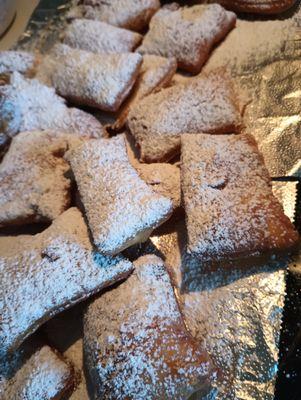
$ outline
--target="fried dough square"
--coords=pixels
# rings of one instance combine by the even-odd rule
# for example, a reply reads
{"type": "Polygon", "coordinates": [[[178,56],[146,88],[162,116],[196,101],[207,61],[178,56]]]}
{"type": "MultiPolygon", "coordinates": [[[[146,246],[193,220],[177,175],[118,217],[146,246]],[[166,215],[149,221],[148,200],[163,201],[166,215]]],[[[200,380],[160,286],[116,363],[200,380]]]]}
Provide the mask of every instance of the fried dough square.
{"type": "Polygon", "coordinates": [[[54,350],[36,338],[32,339],[30,337],[14,354],[11,358],[0,362],[0,393],[1,399],[25,400],[35,400],[39,399],[48,400],[59,400],[71,393],[75,383],[73,368],[54,350]]]}
{"type": "Polygon", "coordinates": [[[177,67],[176,59],[172,58],[167,59],[163,57],[152,55],[143,55],[143,62],[138,77],[131,94],[122,106],[117,120],[113,126],[113,129],[120,130],[124,127],[130,109],[144,97],[168,85],[176,71],[177,67]]]}
{"type": "Polygon", "coordinates": [[[135,53],[105,54],[94,53],[83,50],[75,49],[63,44],[57,44],[53,51],[54,63],[54,67],[50,69],[50,81],[56,90],[58,94],[72,102],[77,104],[91,106],[106,111],[117,111],[122,103],[130,92],[137,78],[142,61],[142,56],[135,53]]]}
{"type": "Polygon", "coordinates": [[[76,6],[71,8],[67,15],[68,19],[79,18],[83,18],[102,21],[112,25],[136,31],[140,31],[147,27],[149,21],[153,15],[160,7],[160,0],[108,0],[104,1],[98,0],[79,0],[76,6]]]}
{"type": "Polygon", "coordinates": [[[58,313],[85,299],[106,287],[126,277],[132,271],[132,264],[121,256],[113,258],[102,255],[94,251],[90,242],[86,225],[79,210],[75,208],[70,208],[56,219],[51,226],[41,233],[34,236],[28,236],[20,240],[16,237],[0,237],[0,277],[2,288],[0,298],[0,358],[13,351],[30,335],[34,332],[45,322],[58,313]]]}
{"type": "Polygon", "coordinates": [[[69,207],[71,200],[71,180],[66,175],[70,169],[69,165],[63,158],[64,153],[71,147],[80,144],[83,139],[74,135],[52,131],[34,131],[30,132],[23,132],[13,138],[12,142],[0,166],[0,227],[11,225],[19,225],[38,222],[50,222],[55,219],[69,207]]]}
{"type": "MultiPolygon", "coordinates": [[[[133,51],[140,43],[142,39],[142,35],[128,30],[112,26],[104,22],[96,21],[85,19],[74,19],[64,32],[64,43],[71,47],[89,51],[96,53],[125,53],[133,51]]],[[[1,70],[1,61],[0,63],[0,72],[1,70]]]]}
{"type": "Polygon", "coordinates": [[[95,399],[151,399],[180,400],[188,399],[194,393],[198,393],[202,398],[209,394],[212,388],[211,384],[217,373],[210,360],[208,354],[201,349],[200,344],[187,331],[180,312],[170,280],[162,260],[154,255],[148,255],[138,259],[135,263],[135,271],[128,279],[118,287],[104,294],[89,305],[84,318],[84,353],[88,373],[94,384],[94,393],[95,399]]]}
{"type": "Polygon", "coordinates": [[[150,23],[150,28],[145,36],[141,45],[137,50],[142,54],[153,54],[168,57],[175,57],[180,68],[194,74],[199,73],[202,67],[207,60],[215,44],[221,41],[235,25],[236,21],[235,13],[227,11],[221,6],[217,4],[205,4],[191,7],[185,7],[176,9],[162,8],[155,14],[150,23]]]}
{"type": "Polygon", "coordinates": [[[24,51],[6,50],[8,51],[0,51],[0,75],[4,74],[9,74],[14,72],[18,72],[30,76],[34,76],[36,68],[39,61],[39,57],[36,54],[24,51]]]}
{"type": "Polygon", "coordinates": [[[130,163],[128,158],[124,136],[119,135],[110,139],[90,140],[69,153],[66,156],[71,165],[87,217],[95,245],[102,253],[113,255],[136,243],[147,240],[154,228],[160,225],[168,219],[172,212],[172,200],[158,194],[140,178],[137,172],[130,163]]]}
{"type": "Polygon", "coordinates": [[[196,133],[201,132],[213,134],[220,134],[238,132],[241,128],[241,117],[238,104],[232,83],[226,72],[222,69],[217,69],[206,75],[201,75],[187,82],[163,89],[142,99],[130,110],[127,120],[128,127],[133,136],[140,151],[140,160],[146,162],[167,161],[180,152],[180,138],[182,133],[196,133]]]}
{"type": "Polygon", "coordinates": [[[54,130],[72,133],[83,136],[99,137],[103,137],[105,133],[104,129],[95,117],[83,111],[76,108],[68,108],[62,98],[56,95],[54,89],[41,84],[38,80],[25,78],[16,72],[11,75],[10,83],[0,87],[0,132],[8,137],[12,137],[21,131],[42,130],[54,130]]]}
{"type": "Polygon", "coordinates": [[[181,180],[188,236],[188,252],[198,257],[204,262],[225,261],[244,259],[251,257],[266,257],[288,252],[296,247],[299,237],[288,217],[284,213],[281,205],[272,193],[271,180],[254,138],[250,135],[207,135],[203,134],[191,135],[184,134],[181,139],[182,149],[181,180]]]}

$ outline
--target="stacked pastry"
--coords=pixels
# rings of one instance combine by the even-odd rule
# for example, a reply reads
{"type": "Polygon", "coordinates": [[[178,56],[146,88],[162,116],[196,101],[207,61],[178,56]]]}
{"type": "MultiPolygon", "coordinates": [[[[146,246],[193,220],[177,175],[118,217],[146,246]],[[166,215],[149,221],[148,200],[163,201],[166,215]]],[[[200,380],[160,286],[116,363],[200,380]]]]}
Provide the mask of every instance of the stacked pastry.
{"type": "Polygon", "coordinates": [[[151,253],[130,262],[124,251],[147,240],[155,229],[167,222],[179,208],[184,209],[187,232],[187,253],[196,260],[193,267],[198,271],[183,271],[191,277],[201,274],[205,264],[213,270],[230,261],[233,268],[246,268],[250,259],[260,262],[293,252],[299,236],[272,193],[270,177],[253,136],[245,133],[238,96],[226,70],[216,69],[207,74],[201,71],[212,50],[235,27],[236,15],[216,4],[180,8],[174,4],[161,8],[158,0],[129,1],[102,1],[82,0],[69,13],[70,22],[63,36],[63,43],[57,43],[47,56],[12,51],[0,52],[0,122],[1,148],[4,154],[0,167],[0,271],[2,292],[0,298],[0,399],[46,399],[77,398],[78,376],[71,362],[40,339],[41,330],[62,312],[90,298],[84,305],[83,340],[85,370],[95,399],[170,399],[207,398],[214,395],[214,381],[222,376],[197,338],[188,331],[163,260],[151,253]],[[182,82],[171,83],[177,68],[191,75],[182,82]],[[100,119],[113,122],[103,126],[100,119]]]}

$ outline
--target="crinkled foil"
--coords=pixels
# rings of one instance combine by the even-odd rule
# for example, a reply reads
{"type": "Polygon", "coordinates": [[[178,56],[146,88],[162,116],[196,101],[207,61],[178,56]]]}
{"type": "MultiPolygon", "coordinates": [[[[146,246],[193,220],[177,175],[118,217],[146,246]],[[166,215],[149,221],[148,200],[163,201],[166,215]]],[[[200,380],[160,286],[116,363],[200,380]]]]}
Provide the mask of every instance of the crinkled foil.
{"type": "MultiPolygon", "coordinates": [[[[169,222],[145,244],[131,249],[128,254],[134,258],[146,252],[155,252],[165,259],[174,283],[177,296],[188,328],[201,341],[223,373],[223,379],[217,382],[218,394],[216,398],[226,400],[272,400],[274,396],[275,382],[278,366],[278,351],[285,295],[285,282],[287,263],[272,262],[268,265],[233,271],[229,266],[212,274],[195,267],[195,262],[185,254],[185,227],[182,219],[169,222]],[[183,281],[190,290],[183,291],[183,281]]],[[[265,18],[256,20],[238,18],[237,26],[216,49],[206,66],[205,71],[224,64],[228,67],[239,89],[241,103],[245,105],[245,117],[246,131],[255,135],[272,176],[300,176],[301,133],[301,71],[300,65],[301,45],[300,10],[296,8],[279,19],[269,20],[265,18]]],[[[43,0],[32,18],[27,29],[16,48],[46,52],[59,37],[66,23],[64,16],[69,1],[53,1],[57,6],[50,9],[43,8],[43,0]]],[[[283,204],[286,213],[293,221],[295,213],[296,182],[273,182],[274,193],[283,204]]],[[[301,264],[298,260],[290,264],[290,270],[301,270],[301,264]]],[[[68,358],[68,348],[64,347],[65,353],[68,358]]],[[[75,391],[74,398],[78,398],[75,391]]]]}

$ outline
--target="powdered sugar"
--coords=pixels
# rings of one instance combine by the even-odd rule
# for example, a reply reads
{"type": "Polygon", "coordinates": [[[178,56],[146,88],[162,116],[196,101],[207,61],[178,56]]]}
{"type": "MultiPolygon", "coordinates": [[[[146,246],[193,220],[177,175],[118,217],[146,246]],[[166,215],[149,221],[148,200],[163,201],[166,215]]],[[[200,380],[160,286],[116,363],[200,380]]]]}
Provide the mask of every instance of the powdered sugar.
{"type": "Polygon", "coordinates": [[[37,58],[35,54],[23,51],[0,51],[0,74],[12,73],[13,72],[27,73],[34,72],[35,65],[37,61],[37,58]]]}
{"type": "Polygon", "coordinates": [[[1,252],[0,267],[2,290],[0,305],[2,319],[0,325],[0,356],[4,356],[8,352],[16,348],[25,338],[36,330],[40,325],[59,312],[88,297],[105,287],[127,276],[132,268],[131,263],[120,256],[115,258],[107,257],[93,251],[88,235],[87,228],[79,211],[75,208],[71,208],[54,221],[49,228],[25,241],[18,241],[18,252],[15,251],[16,247],[12,243],[19,238],[11,238],[12,246],[7,248],[7,240],[0,239],[1,252]]]}
{"type": "Polygon", "coordinates": [[[68,14],[68,18],[82,18],[93,19],[103,21],[113,25],[118,26],[132,30],[139,31],[145,28],[153,14],[160,8],[160,0],[119,0],[109,1],[87,0],[79,0],[74,2],[79,5],[72,8],[71,9],[68,14]]]}
{"type": "MultiPolygon", "coordinates": [[[[72,371],[70,367],[51,350],[47,345],[35,348],[33,346],[32,353],[29,358],[24,360],[24,363],[19,365],[12,377],[1,384],[0,393],[2,399],[27,400],[35,400],[39,399],[50,400],[56,398],[61,398],[72,385],[72,371]]],[[[5,366],[5,374],[8,374],[9,366],[5,366]]]]}
{"type": "Polygon", "coordinates": [[[137,77],[142,60],[140,55],[131,53],[117,54],[96,54],[86,51],[77,49],[73,49],[66,45],[62,44],[57,44],[53,50],[53,54],[56,58],[55,67],[51,69],[51,74],[50,79],[57,92],[61,95],[77,103],[93,106],[103,110],[116,111],[129,93],[137,77]]]}
{"type": "Polygon", "coordinates": [[[140,176],[147,184],[151,186],[154,191],[163,196],[165,196],[171,199],[173,203],[173,207],[176,208],[180,206],[181,200],[180,172],[180,169],[176,166],[171,164],[163,163],[143,164],[145,163],[136,163],[134,166],[140,176]]]}
{"type": "Polygon", "coordinates": [[[193,393],[200,390],[203,396],[210,391],[209,376],[213,377],[214,371],[206,354],[201,351],[197,344],[189,335],[182,320],[170,281],[161,259],[150,255],[141,258],[136,261],[134,274],[125,282],[116,289],[106,293],[91,304],[88,309],[84,322],[84,349],[91,377],[95,383],[95,399],[119,398],[148,399],[186,399],[193,393]]]}
{"type": "Polygon", "coordinates": [[[281,206],[272,193],[269,175],[253,138],[247,135],[225,135],[221,136],[207,135],[182,135],[182,171],[181,175],[188,235],[188,251],[199,257],[204,261],[225,259],[229,260],[252,255],[264,254],[268,252],[287,251],[297,244],[298,236],[291,223],[284,214],[281,206]]]}
{"type": "Polygon", "coordinates": [[[100,123],[91,115],[80,110],[68,109],[63,99],[56,95],[54,89],[48,87],[43,85],[35,79],[27,79],[23,77],[18,73],[14,73],[11,78],[10,85],[0,86],[0,116],[2,120],[6,121],[4,133],[11,137],[20,131],[41,130],[56,130],[73,133],[85,136],[100,137],[104,135],[104,131],[100,123]]]}
{"type": "Polygon", "coordinates": [[[207,4],[181,8],[174,10],[167,8],[163,8],[157,12],[150,22],[150,29],[144,38],[142,44],[137,51],[143,54],[154,54],[169,57],[175,57],[178,63],[179,67],[193,73],[199,73],[202,66],[207,59],[213,46],[223,38],[235,26],[236,17],[234,13],[226,11],[224,8],[217,4],[207,4]]]}
{"type": "Polygon", "coordinates": [[[140,148],[142,161],[150,162],[167,160],[179,152],[180,144],[180,134],[185,133],[197,133],[201,132],[212,133],[222,133],[238,131],[241,123],[241,119],[231,81],[220,68],[208,74],[195,78],[186,83],[178,84],[169,88],[163,89],[157,93],[151,94],[143,99],[130,110],[127,122],[129,128],[140,148]]]}
{"type": "Polygon", "coordinates": [[[67,157],[71,164],[87,216],[94,241],[99,250],[106,254],[115,254],[135,243],[140,242],[147,239],[153,229],[161,224],[170,216],[172,209],[172,204],[171,200],[155,193],[146,183],[142,181],[135,169],[131,166],[128,159],[123,134],[111,139],[92,140],[72,151],[67,157]]]}
{"type": "Polygon", "coordinates": [[[138,77],[131,94],[125,103],[123,108],[122,108],[117,120],[113,127],[116,129],[120,129],[124,126],[129,110],[134,104],[138,103],[140,99],[157,90],[168,85],[177,68],[176,60],[173,58],[168,59],[163,57],[152,55],[143,55],[143,62],[138,77]]]}
{"type": "Polygon", "coordinates": [[[84,19],[74,19],[64,33],[64,43],[72,47],[90,51],[97,53],[124,53],[133,51],[138,46],[142,39],[140,34],[124,29],[113,26],[103,22],[84,19]]]}
{"type": "Polygon", "coordinates": [[[62,158],[64,154],[70,146],[77,145],[81,142],[81,138],[70,134],[51,131],[37,131],[33,132],[23,132],[13,139],[12,143],[0,166],[0,226],[12,224],[22,224],[30,222],[51,221],[60,215],[70,205],[70,192],[71,184],[70,179],[65,177],[69,167],[68,163],[62,158]]]}

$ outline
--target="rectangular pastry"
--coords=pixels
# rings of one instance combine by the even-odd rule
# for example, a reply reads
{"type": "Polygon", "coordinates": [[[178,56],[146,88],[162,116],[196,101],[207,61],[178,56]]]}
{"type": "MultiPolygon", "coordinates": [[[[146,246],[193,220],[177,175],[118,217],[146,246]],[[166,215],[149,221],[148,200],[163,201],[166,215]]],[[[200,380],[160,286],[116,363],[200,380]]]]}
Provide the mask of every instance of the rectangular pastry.
{"type": "Polygon", "coordinates": [[[54,130],[72,133],[83,136],[100,137],[104,136],[105,132],[102,126],[96,118],[90,114],[76,108],[68,108],[64,100],[55,93],[54,89],[41,84],[38,80],[25,78],[16,71],[11,76],[9,84],[0,87],[0,131],[8,138],[12,137],[21,131],[42,130],[54,130]]]}
{"type": "Polygon", "coordinates": [[[64,43],[69,46],[72,47],[97,53],[125,53],[133,51],[138,46],[142,39],[142,35],[128,30],[112,26],[104,22],[85,19],[74,19],[67,27],[64,33],[64,43]]]}
{"type": "Polygon", "coordinates": [[[0,306],[0,358],[12,352],[30,335],[53,316],[96,293],[106,287],[126,277],[132,271],[132,264],[121,256],[114,258],[102,255],[94,251],[89,239],[87,228],[80,212],[75,208],[70,208],[58,217],[49,228],[34,236],[23,236],[21,241],[18,237],[0,237],[0,279],[1,283],[0,306]]]}
{"type": "Polygon", "coordinates": [[[231,81],[223,69],[217,69],[209,74],[189,79],[187,82],[163,89],[142,99],[130,110],[127,120],[127,124],[139,148],[141,160],[147,162],[167,161],[180,152],[180,137],[182,133],[197,133],[201,132],[219,134],[237,132],[241,129],[241,118],[234,89],[231,81]]]}
{"type": "Polygon", "coordinates": [[[87,370],[90,378],[94,383],[94,399],[99,400],[119,399],[176,400],[185,400],[194,394],[198,394],[198,398],[212,398],[214,390],[212,383],[217,374],[217,370],[212,364],[208,355],[186,329],[169,277],[162,260],[154,255],[147,255],[138,259],[135,263],[135,271],[124,283],[95,300],[88,308],[84,320],[84,352],[87,370]]]}
{"type": "Polygon", "coordinates": [[[0,398],[4,400],[58,400],[67,398],[72,392],[75,382],[74,370],[57,352],[36,338],[32,339],[30,338],[14,354],[12,358],[0,362],[0,398]]]}
{"type": "Polygon", "coordinates": [[[170,82],[177,69],[177,64],[175,58],[167,58],[154,55],[143,55],[143,62],[140,69],[139,75],[133,88],[132,92],[119,111],[118,119],[113,126],[114,129],[121,130],[124,126],[130,109],[143,98],[151,93],[157,91],[161,88],[166,87],[170,82]]]}
{"type": "Polygon", "coordinates": [[[168,219],[172,212],[173,207],[170,199],[158,194],[142,180],[129,161],[126,148],[124,136],[119,135],[110,139],[90,140],[66,155],[69,161],[76,180],[89,225],[95,244],[101,253],[108,254],[115,254],[132,245],[146,240],[154,229],[168,219]]]}
{"type": "Polygon", "coordinates": [[[51,222],[70,206],[71,200],[71,180],[66,175],[70,169],[69,165],[63,158],[64,153],[71,147],[78,145],[82,142],[83,138],[75,135],[53,131],[31,131],[22,132],[14,138],[0,165],[0,227],[12,225],[20,225],[38,222],[51,222]]]}
{"type": "Polygon", "coordinates": [[[150,29],[146,34],[141,45],[137,50],[142,54],[152,54],[167,57],[175,57],[179,67],[187,71],[195,74],[200,72],[203,65],[207,60],[215,44],[222,40],[235,25],[236,21],[236,15],[232,12],[226,11],[223,7],[218,4],[204,4],[191,7],[184,7],[176,9],[167,7],[161,9],[155,14],[150,23],[150,29]]]}
{"type": "Polygon", "coordinates": [[[54,67],[50,69],[50,82],[61,96],[77,104],[91,106],[106,111],[117,111],[122,103],[130,92],[135,82],[139,72],[142,61],[142,56],[135,53],[103,54],[72,48],[63,44],[57,44],[53,50],[54,63],[54,67]]]}
{"type": "Polygon", "coordinates": [[[135,31],[140,31],[146,28],[152,16],[160,7],[160,0],[108,0],[104,1],[100,0],[77,0],[75,6],[71,8],[66,17],[70,19],[79,18],[83,18],[102,21],[112,25],[117,26],[135,31]]]}
{"type": "Polygon", "coordinates": [[[184,134],[181,139],[182,143],[181,166],[181,179],[188,237],[188,251],[205,262],[237,260],[253,256],[258,257],[264,257],[290,251],[297,245],[299,237],[288,217],[284,213],[282,207],[273,194],[269,175],[254,138],[249,135],[228,135],[184,134]]]}

